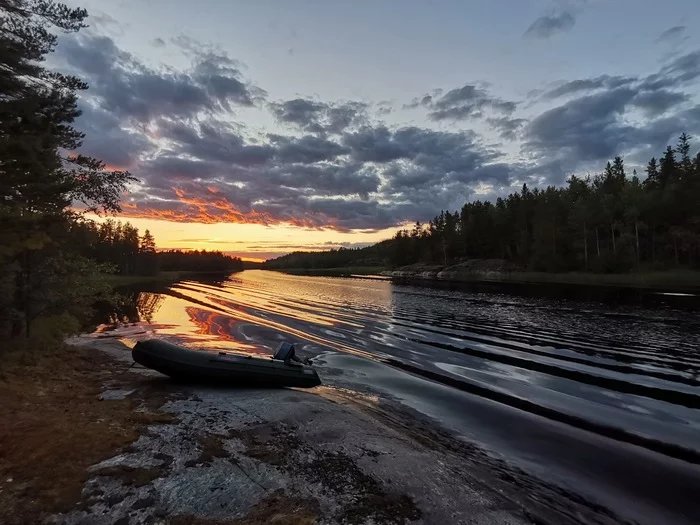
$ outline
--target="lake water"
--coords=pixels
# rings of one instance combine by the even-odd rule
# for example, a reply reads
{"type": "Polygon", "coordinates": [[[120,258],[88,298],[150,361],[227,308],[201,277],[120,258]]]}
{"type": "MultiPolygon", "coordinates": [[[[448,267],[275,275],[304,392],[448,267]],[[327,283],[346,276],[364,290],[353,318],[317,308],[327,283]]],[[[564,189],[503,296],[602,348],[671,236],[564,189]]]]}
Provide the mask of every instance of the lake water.
{"type": "Polygon", "coordinates": [[[690,302],[676,304],[656,295],[653,306],[507,294],[493,290],[469,291],[398,285],[386,281],[355,278],[301,277],[256,270],[242,272],[222,281],[208,283],[185,281],[159,289],[143,288],[136,296],[141,324],[122,333],[127,338],[157,336],[196,348],[269,355],[281,340],[296,341],[299,355],[313,357],[325,384],[381,395],[398,401],[507,462],[604,505],[624,517],[644,523],[700,523],[700,361],[700,318],[690,302]]]}

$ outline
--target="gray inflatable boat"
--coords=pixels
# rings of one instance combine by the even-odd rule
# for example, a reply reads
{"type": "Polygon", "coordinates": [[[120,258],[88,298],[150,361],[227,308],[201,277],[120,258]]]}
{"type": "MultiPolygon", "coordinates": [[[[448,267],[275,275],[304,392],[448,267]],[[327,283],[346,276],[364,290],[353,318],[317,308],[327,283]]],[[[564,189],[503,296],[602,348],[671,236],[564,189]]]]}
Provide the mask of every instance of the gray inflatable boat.
{"type": "Polygon", "coordinates": [[[202,383],[218,383],[233,386],[290,387],[310,388],[321,384],[321,380],[309,361],[302,361],[296,357],[294,345],[282,342],[271,359],[222,353],[215,353],[193,350],[160,340],[145,340],[137,343],[131,351],[134,361],[148,368],[156,370],[177,380],[202,383]]]}

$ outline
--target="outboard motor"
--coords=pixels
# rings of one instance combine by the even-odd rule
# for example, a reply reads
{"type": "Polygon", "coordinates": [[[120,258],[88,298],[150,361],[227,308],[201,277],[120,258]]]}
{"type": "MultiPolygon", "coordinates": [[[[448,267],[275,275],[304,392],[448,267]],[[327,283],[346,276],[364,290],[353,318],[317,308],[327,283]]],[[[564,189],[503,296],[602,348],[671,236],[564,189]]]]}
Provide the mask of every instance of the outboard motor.
{"type": "Polygon", "coordinates": [[[281,360],[288,364],[293,361],[295,362],[302,363],[310,366],[313,362],[309,359],[301,359],[296,356],[295,349],[295,345],[291,343],[286,342],[282,342],[277,348],[272,358],[274,360],[281,360]]]}
{"type": "Polygon", "coordinates": [[[288,361],[292,360],[299,361],[295,354],[295,345],[287,342],[282,342],[278,347],[273,355],[273,359],[277,360],[288,361]]]}

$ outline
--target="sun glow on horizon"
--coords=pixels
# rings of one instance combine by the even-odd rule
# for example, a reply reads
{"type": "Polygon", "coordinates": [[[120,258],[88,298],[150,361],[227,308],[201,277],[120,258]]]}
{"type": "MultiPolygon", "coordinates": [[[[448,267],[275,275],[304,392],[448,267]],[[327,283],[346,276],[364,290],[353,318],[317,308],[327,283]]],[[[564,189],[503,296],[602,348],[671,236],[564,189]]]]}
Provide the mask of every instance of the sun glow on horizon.
{"type": "Polygon", "coordinates": [[[124,216],[103,217],[87,214],[88,218],[101,222],[109,218],[123,222],[129,222],[138,229],[141,235],[147,228],[155,238],[158,250],[176,249],[189,250],[214,250],[223,252],[250,262],[260,262],[296,251],[322,251],[343,247],[354,247],[376,243],[392,237],[401,227],[389,228],[372,232],[362,231],[341,232],[330,229],[309,229],[292,225],[281,225],[267,226],[259,224],[231,223],[215,223],[211,224],[175,222],[165,220],[124,216]]]}

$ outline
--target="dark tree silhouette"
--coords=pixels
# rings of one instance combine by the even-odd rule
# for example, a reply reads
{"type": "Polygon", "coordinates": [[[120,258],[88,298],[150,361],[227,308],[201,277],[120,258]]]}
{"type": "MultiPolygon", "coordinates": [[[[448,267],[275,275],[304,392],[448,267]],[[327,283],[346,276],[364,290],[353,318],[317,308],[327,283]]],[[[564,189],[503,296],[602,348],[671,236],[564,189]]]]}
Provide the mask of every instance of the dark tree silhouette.
{"type": "Polygon", "coordinates": [[[81,80],[45,69],[41,64],[47,54],[54,50],[57,40],[56,31],[73,32],[80,30],[87,14],[84,9],[70,8],[50,0],[0,0],[0,146],[0,287],[0,335],[24,333],[29,336],[31,324],[38,315],[51,314],[61,310],[65,304],[76,305],[101,293],[104,288],[87,279],[79,287],[69,283],[73,275],[99,273],[100,269],[90,265],[88,261],[73,255],[70,245],[60,245],[60,229],[66,230],[73,217],[68,207],[74,203],[94,212],[119,212],[119,200],[128,183],[133,179],[128,172],[106,170],[102,161],[71,152],[80,147],[83,137],[71,124],[79,114],[76,92],[88,88],[81,80]]]}

